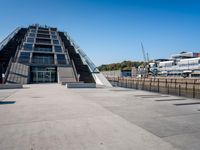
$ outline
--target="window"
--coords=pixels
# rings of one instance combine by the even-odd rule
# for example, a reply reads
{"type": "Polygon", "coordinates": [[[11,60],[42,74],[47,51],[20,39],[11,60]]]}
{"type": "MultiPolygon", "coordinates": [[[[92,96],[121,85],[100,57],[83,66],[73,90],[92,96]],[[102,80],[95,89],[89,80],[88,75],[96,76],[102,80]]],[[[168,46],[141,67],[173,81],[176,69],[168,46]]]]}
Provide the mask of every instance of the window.
{"type": "Polygon", "coordinates": [[[66,64],[66,62],[65,55],[63,54],[57,54],[57,63],[60,64],[66,64]]]}
{"type": "Polygon", "coordinates": [[[48,31],[50,29],[46,27],[40,27],[37,29],[42,30],[48,31]]]}
{"type": "Polygon", "coordinates": [[[31,29],[30,32],[32,33],[36,33],[36,30],[35,29],[31,29]]]}
{"type": "Polygon", "coordinates": [[[38,29],[38,33],[41,34],[49,34],[49,31],[39,30],[38,29]]]}
{"type": "Polygon", "coordinates": [[[24,63],[29,63],[30,53],[28,52],[22,52],[20,53],[19,62],[24,63]]]}
{"type": "Polygon", "coordinates": [[[51,34],[54,35],[56,35],[56,32],[52,32],[51,30],[51,34]]]}
{"type": "Polygon", "coordinates": [[[54,39],[57,39],[57,36],[56,35],[52,35],[53,40],[54,39]]]}
{"type": "Polygon", "coordinates": [[[51,31],[57,31],[57,28],[50,28],[51,31]]]}
{"type": "Polygon", "coordinates": [[[29,36],[31,37],[35,37],[35,33],[30,33],[29,36]]]}
{"type": "Polygon", "coordinates": [[[34,45],[26,43],[25,43],[23,47],[24,51],[25,50],[31,51],[32,50],[32,46],[34,45]]]}
{"type": "Polygon", "coordinates": [[[55,50],[55,52],[62,52],[62,50],[61,46],[54,46],[55,50]]]}
{"type": "Polygon", "coordinates": [[[57,40],[53,40],[53,44],[59,44],[59,41],[57,40]]]}
{"type": "Polygon", "coordinates": [[[43,45],[35,44],[35,46],[34,51],[38,51],[47,52],[52,52],[52,46],[50,45],[43,45]]]}
{"type": "Polygon", "coordinates": [[[42,54],[34,54],[33,56],[32,63],[37,64],[54,64],[54,56],[53,55],[45,54],[46,55],[42,54]]]}
{"type": "Polygon", "coordinates": [[[46,34],[37,34],[37,37],[40,38],[50,38],[50,35],[46,34]]]}
{"type": "Polygon", "coordinates": [[[34,38],[27,38],[27,42],[33,43],[34,42],[34,38]]]}
{"type": "Polygon", "coordinates": [[[37,38],[36,41],[36,43],[42,43],[51,44],[51,40],[49,39],[41,39],[37,38]]]}

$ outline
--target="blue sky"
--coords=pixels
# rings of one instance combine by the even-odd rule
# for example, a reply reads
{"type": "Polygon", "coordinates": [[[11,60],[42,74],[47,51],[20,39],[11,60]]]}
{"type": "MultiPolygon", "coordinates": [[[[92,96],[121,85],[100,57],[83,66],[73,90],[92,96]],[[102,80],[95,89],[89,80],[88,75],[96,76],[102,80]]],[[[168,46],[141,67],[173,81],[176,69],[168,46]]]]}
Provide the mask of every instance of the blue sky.
{"type": "Polygon", "coordinates": [[[0,11],[0,41],[2,40],[12,31],[18,26],[28,26],[29,24],[38,23],[42,25],[48,25],[58,27],[59,30],[69,32],[72,37],[92,60],[97,65],[109,63],[118,62],[125,60],[143,60],[140,42],[143,42],[145,51],[149,53],[150,59],[165,58],[170,56],[171,54],[183,51],[191,51],[200,52],[200,1],[196,0],[1,0],[0,11]]]}

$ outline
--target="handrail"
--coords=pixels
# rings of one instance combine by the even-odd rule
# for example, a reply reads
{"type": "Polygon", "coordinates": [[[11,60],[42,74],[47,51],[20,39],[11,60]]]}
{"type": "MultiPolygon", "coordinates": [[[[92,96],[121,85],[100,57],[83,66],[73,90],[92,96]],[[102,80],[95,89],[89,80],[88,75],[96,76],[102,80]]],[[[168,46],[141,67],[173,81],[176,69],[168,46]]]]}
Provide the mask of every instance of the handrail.
{"type": "Polygon", "coordinates": [[[8,43],[8,41],[14,37],[17,32],[18,34],[18,32],[21,28],[22,27],[18,27],[10,34],[1,42],[0,43],[0,52],[2,50],[4,46],[8,43]]]}
{"type": "Polygon", "coordinates": [[[73,70],[74,70],[75,77],[78,82],[79,82],[79,79],[77,71],[73,60],[71,60],[73,70]]]}
{"type": "Polygon", "coordinates": [[[11,57],[9,61],[8,66],[5,73],[4,83],[5,83],[8,77],[10,70],[13,60],[13,57],[11,57]]]}
{"type": "Polygon", "coordinates": [[[16,62],[20,49],[21,45],[18,45],[17,48],[13,61],[16,62]]]}
{"type": "Polygon", "coordinates": [[[99,70],[98,69],[95,65],[90,59],[83,51],[83,50],[79,48],[79,47],[75,42],[70,36],[67,32],[64,32],[64,34],[68,40],[69,40],[71,45],[75,48],[76,52],[80,55],[82,60],[83,60],[83,63],[88,65],[89,68],[92,73],[99,73],[99,70]]]}

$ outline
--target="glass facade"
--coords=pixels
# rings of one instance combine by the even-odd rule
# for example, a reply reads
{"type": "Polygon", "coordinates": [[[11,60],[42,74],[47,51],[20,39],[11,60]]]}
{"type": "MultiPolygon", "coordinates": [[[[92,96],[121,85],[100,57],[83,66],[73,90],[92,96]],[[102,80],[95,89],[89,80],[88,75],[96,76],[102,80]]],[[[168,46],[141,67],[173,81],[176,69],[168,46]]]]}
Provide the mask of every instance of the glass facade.
{"type": "Polygon", "coordinates": [[[37,26],[30,26],[20,51],[18,58],[18,62],[28,65],[30,65],[30,75],[31,73],[30,79],[31,83],[42,83],[53,82],[57,82],[57,67],[61,66],[66,68],[69,64],[68,59],[68,55],[65,54],[64,48],[61,44],[62,42],[57,31],[57,28],[52,28],[40,27],[36,25],[37,26]]]}

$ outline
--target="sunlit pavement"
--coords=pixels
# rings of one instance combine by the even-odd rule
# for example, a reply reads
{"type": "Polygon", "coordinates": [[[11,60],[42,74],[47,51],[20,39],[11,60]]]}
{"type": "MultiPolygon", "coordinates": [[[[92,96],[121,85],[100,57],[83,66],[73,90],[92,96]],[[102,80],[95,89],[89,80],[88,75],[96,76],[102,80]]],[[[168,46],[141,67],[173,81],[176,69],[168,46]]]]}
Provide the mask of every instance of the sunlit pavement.
{"type": "Polygon", "coordinates": [[[0,149],[5,150],[168,150],[172,149],[195,150],[199,150],[200,144],[200,106],[199,101],[190,99],[164,95],[136,90],[117,88],[76,89],[68,89],[58,84],[35,84],[26,86],[24,89],[10,90],[0,90],[0,149]]]}

